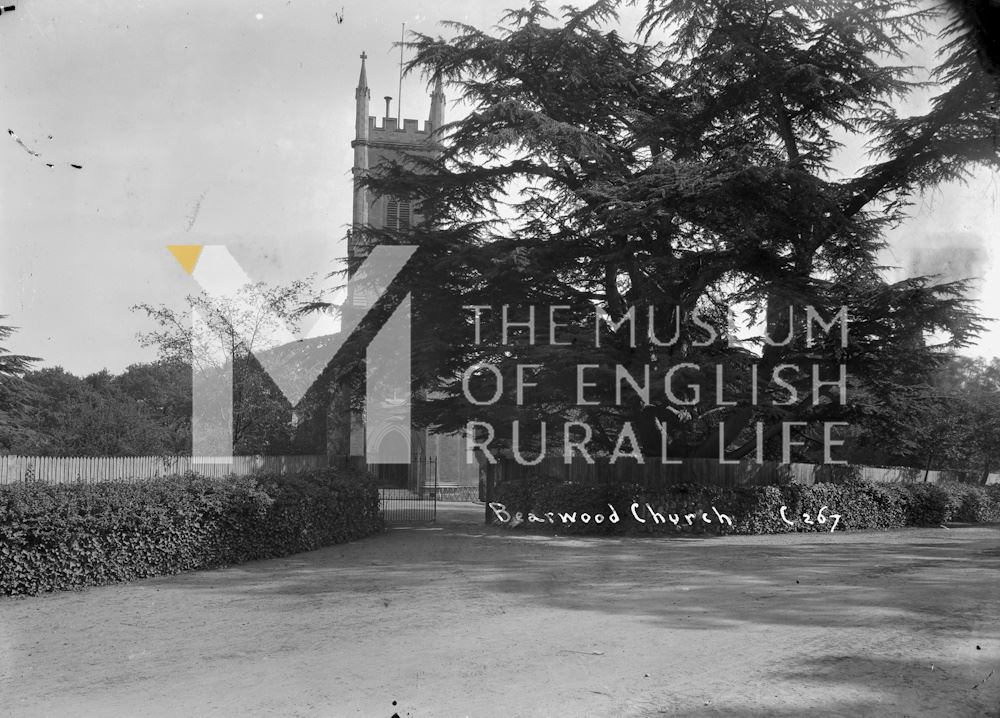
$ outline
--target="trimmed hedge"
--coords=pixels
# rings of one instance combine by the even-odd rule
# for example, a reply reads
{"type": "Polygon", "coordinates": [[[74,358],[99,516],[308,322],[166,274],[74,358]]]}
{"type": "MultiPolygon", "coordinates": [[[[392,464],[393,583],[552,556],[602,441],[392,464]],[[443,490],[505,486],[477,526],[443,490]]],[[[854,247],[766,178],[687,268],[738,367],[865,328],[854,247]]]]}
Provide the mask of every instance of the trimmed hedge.
{"type": "Polygon", "coordinates": [[[295,476],[211,479],[191,474],[132,483],[21,484],[0,487],[0,593],[10,595],[34,595],[42,592],[94,586],[287,555],[359,538],[383,530],[378,491],[364,476],[345,471],[325,470],[295,476]]]}
{"type": "Polygon", "coordinates": [[[977,523],[1000,521],[1000,486],[983,487],[959,484],[882,484],[853,479],[840,483],[796,484],[725,488],[684,483],[652,490],[637,484],[579,484],[541,476],[501,483],[494,490],[493,506],[502,505],[507,514],[491,512],[495,523],[517,525],[530,529],[581,534],[653,533],[658,534],[762,534],[813,531],[879,529],[939,525],[948,521],[977,523]],[[728,516],[731,524],[718,514],[728,516]]]}

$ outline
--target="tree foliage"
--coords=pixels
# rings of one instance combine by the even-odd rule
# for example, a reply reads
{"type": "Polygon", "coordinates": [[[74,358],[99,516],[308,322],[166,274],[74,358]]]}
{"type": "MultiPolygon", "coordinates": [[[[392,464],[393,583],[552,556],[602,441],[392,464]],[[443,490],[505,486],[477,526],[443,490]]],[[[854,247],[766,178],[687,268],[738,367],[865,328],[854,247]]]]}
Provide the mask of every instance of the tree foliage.
{"type": "Polygon", "coordinates": [[[162,363],[131,366],[118,377],[104,371],[80,378],[58,367],[28,372],[21,378],[25,400],[12,412],[10,426],[0,437],[0,449],[13,454],[59,456],[172,455],[190,452],[190,372],[183,367],[162,363]]]}
{"type": "MultiPolygon", "coordinates": [[[[139,335],[141,344],[158,348],[162,360],[194,368],[201,372],[214,372],[224,367],[232,371],[233,393],[233,443],[236,454],[283,454],[297,452],[296,433],[292,420],[292,408],[255,357],[256,353],[274,348],[274,337],[279,328],[296,325],[298,316],[296,311],[305,301],[307,280],[279,287],[258,283],[249,285],[232,297],[218,298],[203,294],[188,297],[189,306],[200,315],[211,336],[193,331],[190,312],[179,312],[166,306],[136,305],[135,310],[143,312],[157,324],[157,328],[139,335]]],[[[187,383],[189,394],[191,382],[189,373],[187,383]]],[[[190,400],[187,405],[190,421],[190,400]]]]}
{"type": "MultiPolygon", "coordinates": [[[[30,369],[31,365],[39,360],[39,358],[22,355],[13,354],[3,346],[0,346],[0,376],[16,376],[30,369]]],[[[16,328],[0,324],[0,341],[6,341],[14,332],[16,328]]],[[[7,319],[7,315],[0,315],[0,321],[7,319]]]]}
{"type": "MultiPolygon", "coordinates": [[[[926,114],[901,117],[896,107],[918,82],[904,58],[910,45],[931,41],[943,10],[906,0],[791,2],[787,0],[649,0],[635,40],[625,39],[615,26],[621,2],[602,0],[582,9],[564,8],[557,17],[539,0],[506,13],[495,33],[453,22],[449,39],[416,35],[409,70],[445,79],[473,111],[444,129],[440,157],[416,156],[384,166],[363,181],[377,192],[419,200],[426,224],[401,231],[367,230],[369,241],[414,244],[420,248],[400,289],[414,294],[414,376],[417,387],[436,390],[420,411],[420,421],[447,430],[461,429],[470,419],[488,420],[509,440],[511,422],[583,420],[594,429],[594,444],[608,450],[624,421],[637,425],[644,451],[659,453],[658,425],[669,426],[673,456],[714,454],[720,441],[735,458],[753,451],[753,423],[764,422],[769,443],[785,421],[847,420],[927,379],[955,348],[968,345],[982,326],[960,283],[940,285],[922,277],[890,284],[876,261],[887,230],[900,224],[915,191],[962,177],[976,164],[996,166],[997,83],[979,66],[957,23],[939,33],[945,50],[930,82],[936,94],[926,114]],[[648,366],[657,380],[682,362],[695,365],[677,378],[673,399],[661,386],[648,403],[631,394],[618,402],[613,378],[617,364],[639,377],[648,366]],[[477,363],[496,363],[505,377],[501,400],[487,407],[470,404],[455,378],[477,363]],[[802,337],[806,306],[827,318],[848,307],[850,344],[843,348],[835,334],[809,345],[802,337]],[[837,160],[845,141],[870,141],[872,164],[857,173],[844,172],[837,160]],[[809,390],[813,365],[828,378],[843,364],[850,378],[847,403],[828,387],[815,396],[809,390]],[[599,364],[604,376],[588,397],[597,404],[579,406],[577,365],[599,364]],[[511,320],[523,321],[537,307],[535,343],[521,330],[503,342],[500,314],[506,304],[511,320]],[[777,406],[783,388],[769,377],[779,365],[793,365],[798,401],[777,406]],[[725,312],[733,307],[760,336],[731,346],[725,312]],[[543,388],[516,398],[516,366],[536,365],[529,377],[543,388]],[[728,407],[716,402],[717,365],[743,372],[723,381],[728,407]],[[477,344],[469,305],[486,307],[477,344]],[[559,309],[556,346],[549,344],[549,306],[559,309]],[[595,341],[595,313],[606,317],[599,347],[595,341]],[[747,373],[751,364],[758,365],[757,402],[747,373]],[[666,347],[649,338],[648,326],[660,337],[678,337],[666,347]],[[634,343],[626,321],[632,315],[639,330],[634,343]]],[[[471,382],[478,396],[493,394],[494,376],[481,371],[471,382]]]]}
{"type": "MultiPolygon", "coordinates": [[[[30,432],[21,426],[19,420],[30,397],[30,391],[21,377],[38,359],[34,357],[14,354],[0,345],[0,450],[8,442],[17,439],[22,439],[30,436],[30,432]]],[[[0,324],[0,342],[5,342],[14,332],[16,328],[0,324]]],[[[0,315],[0,321],[7,319],[7,315],[0,315]]]]}

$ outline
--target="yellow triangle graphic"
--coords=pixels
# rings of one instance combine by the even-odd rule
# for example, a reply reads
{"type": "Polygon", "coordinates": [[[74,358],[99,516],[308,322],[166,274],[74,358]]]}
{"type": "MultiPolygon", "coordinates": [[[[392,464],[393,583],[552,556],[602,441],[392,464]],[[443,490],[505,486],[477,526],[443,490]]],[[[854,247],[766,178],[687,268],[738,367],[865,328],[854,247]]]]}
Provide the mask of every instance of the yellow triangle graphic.
{"type": "Polygon", "coordinates": [[[191,275],[203,249],[203,245],[168,245],[167,247],[187,273],[191,275]]]}

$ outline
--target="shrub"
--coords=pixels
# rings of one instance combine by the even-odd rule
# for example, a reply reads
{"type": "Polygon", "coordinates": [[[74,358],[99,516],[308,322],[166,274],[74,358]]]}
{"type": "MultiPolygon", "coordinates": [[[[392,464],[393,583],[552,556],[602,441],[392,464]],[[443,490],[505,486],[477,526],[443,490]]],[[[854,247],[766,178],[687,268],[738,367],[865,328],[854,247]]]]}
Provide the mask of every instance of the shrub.
{"type": "Polygon", "coordinates": [[[951,510],[949,494],[946,490],[934,484],[920,483],[906,485],[909,495],[907,524],[920,526],[937,525],[947,521],[951,510]]]}
{"type": "Polygon", "coordinates": [[[382,529],[378,493],[362,476],[327,470],[297,476],[211,479],[192,474],[130,483],[23,484],[0,487],[0,593],[14,595],[92,586],[285,555],[366,536],[382,529]]]}
{"type": "Polygon", "coordinates": [[[494,487],[495,503],[502,504],[513,520],[519,512],[526,527],[559,532],[596,534],[619,533],[695,534],[706,533],[766,534],[801,531],[855,530],[937,525],[949,520],[977,522],[1000,520],[1000,491],[967,485],[901,484],[879,484],[848,476],[842,483],[794,484],[728,488],[688,484],[678,484],[653,488],[631,483],[582,484],[537,477],[508,481],[494,487]],[[606,517],[617,515],[619,520],[594,521],[596,513],[606,517]],[[732,525],[717,516],[716,511],[731,518],[732,525]],[[664,522],[654,518],[654,512],[668,518],[664,522]],[[633,507],[640,518],[633,517],[633,507]],[[690,513],[698,518],[689,521],[690,513]]]}
{"type": "Polygon", "coordinates": [[[1000,492],[994,490],[999,487],[989,487],[985,490],[977,486],[963,483],[945,483],[939,485],[948,495],[948,521],[978,523],[1000,521],[1000,492]]]}

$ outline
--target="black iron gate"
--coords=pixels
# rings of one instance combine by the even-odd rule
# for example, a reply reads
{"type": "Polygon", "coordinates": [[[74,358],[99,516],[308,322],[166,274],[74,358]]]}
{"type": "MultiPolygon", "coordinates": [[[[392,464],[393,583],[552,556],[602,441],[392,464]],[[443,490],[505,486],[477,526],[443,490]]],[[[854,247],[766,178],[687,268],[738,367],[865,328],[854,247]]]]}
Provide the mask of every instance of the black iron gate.
{"type": "Polygon", "coordinates": [[[436,520],[436,505],[438,489],[437,463],[435,458],[413,458],[409,464],[383,463],[366,463],[363,456],[332,456],[328,458],[329,466],[349,467],[357,470],[364,470],[371,476],[379,490],[381,512],[387,523],[432,522],[436,520]]]}
{"type": "Polygon", "coordinates": [[[437,459],[414,459],[408,464],[367,464],[367,471],[374,478],[379,489],[381,510],[387,523],[432,522],[436,520],[437,482],[437,459]]]}

